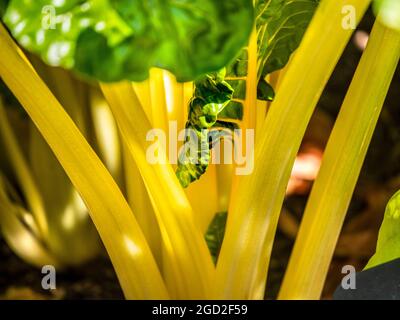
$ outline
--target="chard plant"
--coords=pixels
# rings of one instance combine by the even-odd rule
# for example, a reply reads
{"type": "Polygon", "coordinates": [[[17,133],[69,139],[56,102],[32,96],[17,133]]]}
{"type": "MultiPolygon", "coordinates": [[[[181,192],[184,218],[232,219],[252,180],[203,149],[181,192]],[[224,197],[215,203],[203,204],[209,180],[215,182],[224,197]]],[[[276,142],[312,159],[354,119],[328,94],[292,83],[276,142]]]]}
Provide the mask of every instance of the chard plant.
{"type": "MultiPolygon", "coordinates": [[[[153,1],[97,0],[33,1],[1,0],[0,5],[0,77],[16,99],[4,95],[0,101],[0,135],[6,160],[0,166],[0,226],[5,239],[18,255],[36,266],[51,264],[60,268],[81,264],[96,255],[101,249],[99,238],[107,250],[126,299],[263,299],[272,247],[290,173],[306,129],[321,94],[356,26],[373,1],[369,0],[203,0],[153,1]],[[234,154],[238,138],[254,158],[252,171],[239,176],[241,165],[236,163],[213,164],[213,155],[221,145],[234,154]],[[172,135],[150,140],[148,134],[156,129],[171,133],[171,120],[178,130],[186,129],[179,154],[171,154],[172,135]],[[19,102],[29,118],[29,129],[21,134],[11,116],[19,102]],[[237,128],[255,133],[254,147],[243,135],[236,137],[237,128]],[[157,161],[149,161],[149,150],[155,147],[157,161]]],[[[367,46],[347,93],[325,151],[321,168],[312,190],[279,295],[280,299],[316,299],[320,297],[333,253],[372,135],[400,57],[400,11],[396,0],[374,1],[377,18],[367,46]]],[[[367,266],[379,264],[400,256],[398,248],[398,194],[388,204],[375,255],[367,266]]]]}

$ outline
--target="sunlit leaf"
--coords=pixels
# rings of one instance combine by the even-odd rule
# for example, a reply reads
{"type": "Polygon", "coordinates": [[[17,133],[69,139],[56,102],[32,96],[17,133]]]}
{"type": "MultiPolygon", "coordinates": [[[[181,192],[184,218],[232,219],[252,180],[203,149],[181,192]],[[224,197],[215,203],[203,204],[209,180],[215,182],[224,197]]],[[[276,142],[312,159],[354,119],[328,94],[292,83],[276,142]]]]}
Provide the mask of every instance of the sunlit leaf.
{"type": "Polygon", "coordinates": [[[400,257],[400,191],[397,191],[392,197],[387,204],[385,212],[383,221],[379,232],[376,250],[376,252],[369,261],[365,268],[367,269],[386,262],[396,259],[400,257]]]}

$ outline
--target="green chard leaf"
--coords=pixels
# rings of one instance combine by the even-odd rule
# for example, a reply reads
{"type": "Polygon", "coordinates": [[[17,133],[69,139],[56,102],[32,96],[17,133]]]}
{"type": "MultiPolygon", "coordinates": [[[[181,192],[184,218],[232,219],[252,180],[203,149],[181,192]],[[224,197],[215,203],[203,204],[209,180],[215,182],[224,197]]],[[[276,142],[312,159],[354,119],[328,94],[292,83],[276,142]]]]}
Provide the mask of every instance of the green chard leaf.
{"type": "MultiPolygon", "coordinates": [[[[291,55],[298,47],[308,25],[318,5],[319,0],[257,0],[255,4],[258,60],[258,76],[257,94],[258,100],[273,101],[275,94],[274,89],[265,79],[267,75],[284,67],[287,63],[291,55]]],[[[226,66],[226,74],[224,80],[234,90],[229,100],[225,102],[223,108],[218,109],[217,118],[227,124],[226,128],[234,128],[233,120],[242,120],[244,104],[246,97],[246,85],[248,70],[248,48],[243,48],[232,62],[226,66]]],[[[195,165],[184,151],[181,155],[181,162],[177,172],[178,177],[184,187],[198,178],[206,171],[208,165],[209,153],[202,157],[202,161],[195,165]]],[[[189,121],[186,128],[193,128],[193,116],[200,118],[203,114],[192,109],[198,99],[211,103],[215,95],[207,96],[198,96],[204,92],[196,88],[209,84],[210,75],[206,75],[195,83],[196,89],[193,99],[189,106],[189,121]]],[[[197,126],[198,130],[204,129],[202,126],[197,126]]],[[[200,132],[197,132],[198,137],[202,136],[200,132]]],[[[206,140],[206,135],[202,137],[206,140]]]]}
{"type": "Polygon", "coordinates": [[[200,0],[67,0],[60,1],[40,0],[10,0],[3,19],[18,42],[25,48],[40,55],[44,61],[51,65],[74,69],[84,75],[104,81],[118,81],[124,79],[139,81],[147,79],[149,67],[161,67],[174,73],[179,81],[194,80],[202,74],[220,69],[229,63],[248,39],[253,23],[253,8],[251,0],[232,0],[228,1],[200,0]]]}
{"type": "Polygon", "coordinates": [[[205,236],[206,241],[215,264],[217,263],[218,258],[221,247],[225,232],[225,228],[227,219],[227,212],[218,212],[214,217],[209,226],[205,236]]]}
{"type": "Polygon", "coordinates": [[[383,221],[379,232],[376,250],[376,252],[369,261],[365,269],[368,269],[373,267],[390,261],[396,259],[400,257],[400,190],[391,197],[386,207],[383,221]]]}

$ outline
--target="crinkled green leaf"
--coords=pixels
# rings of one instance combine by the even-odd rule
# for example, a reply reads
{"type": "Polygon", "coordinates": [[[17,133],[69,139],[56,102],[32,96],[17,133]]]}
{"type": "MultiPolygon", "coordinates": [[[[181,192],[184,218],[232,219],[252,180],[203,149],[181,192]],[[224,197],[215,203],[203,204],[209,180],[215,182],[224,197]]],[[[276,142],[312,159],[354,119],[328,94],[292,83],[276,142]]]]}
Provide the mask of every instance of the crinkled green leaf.
{"type": "Polygon", "coordinates": [[[189,107],[189,118],[185,127],[186,133],[184,149],[179,156],[178,165],[176,172],[177,177],[183,187],[187,187],[192,182],[200,178],[207,168],[209,164],[211,154],[211,150],[217,141],[226,134],[225,128],[233,130],[236,126],[232,123],[217,120],[219,115],[231,101],[233,93],[233,88],[224,80],[225,76],[225,68],[220,71],[208,74],[203,78],[195,82],[195,89],[194,96],[191,100],[189,107]]]}
{"type": "Polygon", "coordinates": [[[225,232],[225,228],[227,219],[227,212],[220,212],[215,215],[209,226],[205,236],[206,241],[215,264],[217,263],[218,258],[225,232]]]}
{"type": "Polygon", "coordinates": [[[272,87],[266,80],[262,78],[262,79],[259,80],[257,88],[257,98],[260,100],[267,101],[271,101],[274,99],[275,95],[274,89],[272,87]]]}
{"type": "Polygon", "coordinates": [[[242,120],[243,116],[243,104],[246,97],[246,80],[248,69],[248,52],[247,48],[243,48],[238,55],[226,68],[226,77],[230,80],[226,80],[232,87],[234,91],[232,98],[236,100],[230,102],[219,115],[219,119],[227,119],[242,120]]]}
{"type": "Polygon", "coordinates": [[[400,31],[400,0],[375,0],[373,4],[373,9],[377,15],[379,11],[379,18],[382,23],[388,27],[395,29],[400,31]]]}
{"type": "Polygon", "coordinates": [[[240,52],[237,56],[226,68],[226,76],[229,77],[246,77],[247,75],[248,63],[248,50],[245,48],[240,51],[240,52]]]}
{"type": "Polygon", "coordinates": [[[390,261],[395,259],[400,258],[400,191],[397,191],[392,197],[389,201],[386,207],[383,221],[379,232],[376,250],[376,252],[369,261],[365,268],[367,269],[390,261]]]}
{"type": "Polygon", "coordinates": [[[85,75],[104,81],[115,81],[123,79],[138,81],[147,79],[149,67],[155,66],[171,70],[180,81],[192,80],[205,73],[217,70],[229,63],[248,39],[253,23],[253,8],[251,0],[232,0],[228,1],[200,0],[69,0],[60,1],[39,0],[11,0],[7,9],[4,20],[14,36],[24,48],[39,54],[48,64],[75,69],[85,75]]]}
{"type": "Polygon", "coordinates": [[[218,117],[219,119],[228,121],[229,120],[242,120],[243,118],[243,104],[240,102],[236,101],[232,101],[219,113],[218,117]]]}

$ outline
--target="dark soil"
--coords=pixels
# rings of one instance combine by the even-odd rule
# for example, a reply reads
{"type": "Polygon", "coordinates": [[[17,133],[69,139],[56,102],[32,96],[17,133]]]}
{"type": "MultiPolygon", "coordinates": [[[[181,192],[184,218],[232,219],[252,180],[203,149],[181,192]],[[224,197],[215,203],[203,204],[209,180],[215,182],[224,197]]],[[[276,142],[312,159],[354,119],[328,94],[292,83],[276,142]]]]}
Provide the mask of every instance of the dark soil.
{"type": "Polygon", "coordinates": [[[0,299],[123,299],[123,295],[113,268],[108,258],[105,256],[100,257],[82,266],[78,269],[70,269],[56,275],[56,290],[43,290],[41,284],[43,275],[40,269],[35,268],[27,264],[19,258],[12,252],[4,241],[0,239],[0,299]]]}

